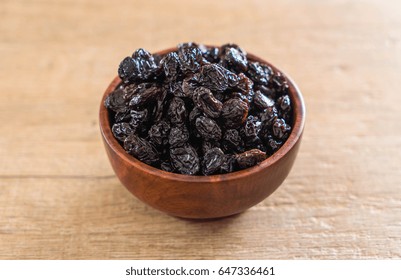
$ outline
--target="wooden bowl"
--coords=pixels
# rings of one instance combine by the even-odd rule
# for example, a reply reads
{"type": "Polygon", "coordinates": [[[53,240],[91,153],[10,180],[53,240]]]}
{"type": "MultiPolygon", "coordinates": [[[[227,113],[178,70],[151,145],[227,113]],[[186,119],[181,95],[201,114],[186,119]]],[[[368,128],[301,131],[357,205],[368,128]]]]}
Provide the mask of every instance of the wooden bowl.
{"type": "MultiPolygon", "coordinates": [[[[193,176],[177,174],[163,171],[143,163],[127,153],[113,136],[110,126],[108,112],[103,104],[105,99],[121,81],[118,77],[113,80],[105,92],[100,105],[100,128],[107,154],[115,173],[124,186],[139,199],[149,205],[159,210],[178,217],[200,219],[224,217],[242,212],[262,201],[276,190],[288,175],[292,167],[299,148],[304,127],[305,117],[305,110],[304,103],[301,93],[295,84],[280,70],[289,82],[289,90],[293,108],[293,118],[292,131],[289,137],[282,147],[271,156],[256,166],[243,170],[227,174],[206,176],[193,176]]],[[[269,63],[249,53],[248,59],[269,65],[275,70],[279,70],[269,63]]],[[[163,55],[176,49],[168,49],[158,53],[163,55]]]]}

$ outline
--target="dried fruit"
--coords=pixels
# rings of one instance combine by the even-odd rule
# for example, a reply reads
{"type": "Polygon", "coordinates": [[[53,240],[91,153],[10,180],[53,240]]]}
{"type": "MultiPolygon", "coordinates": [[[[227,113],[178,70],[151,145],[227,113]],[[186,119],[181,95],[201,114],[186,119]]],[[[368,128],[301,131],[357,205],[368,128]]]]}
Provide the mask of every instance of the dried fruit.
{"type": "Polygon", "coordinates": [[[222,146],[225,152],[233,153],[243,151],[244,143],[237,129],[227,129],[223,136],[222,145],[222,146]]]}
{"type": "Polygon", "coordinates": [[[118,70],[119,77],[126,83],[134,81],[142,81],[150,79],[155,73],[157,69],[157,65],[156,65],[153,57],[150,53],[143,49],[139,49],[133,53],[132,57],[126,57],[120,64],[118,70]]]}
{"type": "Polygon", "coordinates": [[[257,149],[253,149],[248,151],[247,151],[236,156],[236,161],[239,168],[242,169],[248,168],[254,166],[259,163],[266,159],[266,153],[261,151],[257,149]]]}
{"type": "Polygon", "coordinates": [[[202,54],[199,48],[195,46],[191,46],[183,45],[178,48],[178,56],[181,68],[181,70],[185,73],[193,73],[199,70],[201,63],[203,59],[202,54]]]}
{"type": "Polygon", "coordinates": [[[227,44],[220,47],[209,47],[192,43],[184,43],[179,45],[177,50],[163,55],[153,55],[140,48],[120,63],[118,73],[122,81],[106,98],[104,104],[109,112],[112,133],[128,153],[143,162],[165,171],[191,175],[208,175],[228,173],[254,166],[279,149],[289,137],[293,115],[288,82],[283,74],[274,70],[268,65],[250,60],[245,51],[235,44],[227,44]]]}
{"type": "Polygon", "coordinates": [[[228,128],[237,128],[241,126],[243,124],[247,117],[249,107],[247,103],[243,101],[238,98],[234,98],[227,100],[223,105],[221,114],[224,125],[228,128]]]}
{"type": "Polygon", "coordinates": [[[203,175],[210,175],[216,173],[220,170],[221,166],[223,163],[225,158],[224,155],[223,151],[219,148],[212,148],[205,153],[202,164],[202,171],[203,175]]]}
{"type": "Polygon", "coordinates": [[[149,134],[150,141],[157,146],[164,146],[168,143],[168,139],[170,131],[170,124],[163,120],[158,123],[154,124],[150,129],[148,134],[149,134]]]}
{"type": "Polygon", "coordinates": [[[185,146],[170,149],[171,163],[175,170],[182,174],[190,175],[194,175],[198,173],[200,168],[199,162],[199,158],[195,150],[190,144],[183,145],[185,146]]]}
{"type": "Polygon", "coordinates": [[[197,130],[203,139],[208,140],[216,141],[220,140],[222,136],[222,132],[221,129],[215,121],[209,118],[202,116],[201,116],[196,119],[195,125],[197,130]]]}
{"type": "Polygon", "coordinates": [[[182,125],[172,127],[168,138],[168,142],[171,148],[172,147],[176,147],[183,146],[189,139],[189,132],[185,125],[182,124],[182,125]]]}
{"type": "Polygon", "coordinates": [[[206,88],[200,87],[199,87],[194,90],[193,100],[196,106],[202,110],[205,114],[212,118],[218,118],[221,112],[223,104],[213,96],[212,92],[206,88]]]}
{"type": "Polygon", "coordinates": [[[127,101],[125,98],[125,93],[123,89],[119,88],[110,93],[105,100],[104,104],[106,108],[107,108],[115,112],[126,112],[127,110],[127,101]]]}
{"type": "Polygon", "coordinates": [[[214,91],[218,92],[222,92],[226,90],[230,87],[235,87],[238,83],[238,79],[237,75],[223,67],[217,64],[207,64],[202,67],[200,72],[197,78],[200,85],[214,91]]]}
{"type": "Polygon", "coordinates": [[[174,97],[171,101],[168,110],[168,116],[170,120],[171,123],[175,124],[179,124],[184,123],[187,113],[186,114],[185,102],[181,99],[177,97],[174,97]]]}
{"type": "Polygon", "coordinates": [[[127,152],[146,164],[153,165],[158,163],[159,161],[159,156],[157,152],[154,148],[149,142],[142,138],[141,138],[134,134],[131,134],[125,139],[124,144],[124,148],[127,152]]]}
{"type": "Polygon", "coordinates": [[[121,122],[123,123],[117,123],[112,126],[112,131],[114,136],[119,140],[123,142],[127,136],[134,132],[134,131],[129,124],[130,123],[121,122]]]}

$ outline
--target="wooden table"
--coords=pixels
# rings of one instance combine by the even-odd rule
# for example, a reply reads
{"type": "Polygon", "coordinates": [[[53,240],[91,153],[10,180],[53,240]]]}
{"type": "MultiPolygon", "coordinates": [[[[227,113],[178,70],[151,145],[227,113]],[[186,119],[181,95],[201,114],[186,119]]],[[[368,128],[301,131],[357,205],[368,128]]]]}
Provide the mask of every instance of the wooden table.
{"type": "Polygon", "coordinates": [[[0,259],[317,259],[376,259],[401,257],[401,94],[399,88],[401,73],[401,3],[397,1],[288,1],[169,1],[117,1],[19,1],[3,0],[0,9],[0,259]],[[191,40],[211,44],[233,42],[281,67],[296,81],[303,92],[307,107],[307,120],[302,146],[293,170],[282,186],[269,198],[241,215],[214,221],[189,221],[171,217],[150,208],[131,196],[114,175],[105,153],[98,127],[98,108],[102,93],[115,75],[119,61],[140,47],[155,51],[191,40]]]}

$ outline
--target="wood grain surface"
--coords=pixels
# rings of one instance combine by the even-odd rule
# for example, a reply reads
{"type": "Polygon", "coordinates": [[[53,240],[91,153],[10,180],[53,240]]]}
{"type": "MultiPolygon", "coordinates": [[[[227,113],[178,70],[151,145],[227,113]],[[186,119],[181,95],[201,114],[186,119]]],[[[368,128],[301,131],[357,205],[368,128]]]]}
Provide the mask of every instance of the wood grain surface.
{"type": "Polygon", "coordinates": [[[0,259],[341,259],[384,259],[401,257],[401,94],[399,88],[401,72],[401,1],[362,1],[335,0],[321,1],[306,0],[298,1],[117,1],[21,1],[1,0],[0,9],[0,259]],[[140,47],[156,52],[184,41],[195,41],[210,44],[237,43],[247,50],[271,62],[289,74],[297,83],[304,95],[307,111],[306,127],[301,148],[292,172],[280,188],[266,200],[242,214],[221,220],[197,221],[178,219],[159,212],[138,201],[119,183],[112,170],[102,144],[98,124],[99,102],[105,89],[115,75],[119,61],[140,47]]]}

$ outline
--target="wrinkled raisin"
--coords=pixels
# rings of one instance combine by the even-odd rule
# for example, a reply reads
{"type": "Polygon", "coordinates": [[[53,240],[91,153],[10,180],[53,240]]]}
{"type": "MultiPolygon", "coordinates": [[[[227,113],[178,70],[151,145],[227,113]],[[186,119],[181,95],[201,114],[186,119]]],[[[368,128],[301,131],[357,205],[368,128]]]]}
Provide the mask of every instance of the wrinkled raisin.
{"type": "Polygon", "coordinates": [[[171,101],[168,110],[168,115],[172,124],[180,124],[184,122],[185,121],[187,112],[186,113],[185,103],[183,100],[177,97],[174,97],[171,101]]]}
{"type": "Polygon", "coordinates": [[[123,142],[127,136],[134,132],[134,131],[129,124],[130,123],[126,123],[122,122],[124,123],[117,123],[112,126],[112,131],[114,136],[119,140],[123,142]]]}
{"type": "Polygon", "coordinates": [[[185,146],[170,149],[171,163],[173,167],[178,173],[190,175],[194,175],[198,173],[200,168],[199,159],[195,149],[191,145],[187,144],[185,146]]]}
{"type": "Polygon", "coordinates": [[[222,103],[214,97],[212,93],[209,89],[201,87],[197,87],[195,91],[193,97],[195,105],[199,108],[207,115],[212,118],[218,118],[221,112],[222,108],[222,103]]]}
{"type": "Polygon", "coordinates": [[[159,156],[157,152],[153,146],[147,141],[145,139],[141,138],[134,134],[130,134],[127,138],[125,138],[124,144],[124,148],[127,152],[141,161],[150,165],[156,164],[159,160],[159,156]]]}
{"type": "Polygon", "coordinates": [[[223,151],[219,148],[212,148],[205,153],[202,164],[202,173],[205,175],[210,175],[218,172],[220,169],[224,161],[224,155],[223,151]]]}
{"type": "Polygon", "coordinates": [[[236,156],[236,161],[239,168],[242,169],[248,168],[254,166],[259,163],[266,159],[266,153],[261,151],[257,149],[253,149],[248,151],[247,151],[236,156]]]}
{"type": "Polygon", "coordinates": [[[241,126],[247,118],[248,112],[249,107],[247,103],[237,98],[233,98],[228,100],[223,104],[221,115],[224,123],[227,128],[237,128],[241,126]]]}
{"type": "Polygon", "coordinates": [[[220,140],[222,136],[222,132],[221,129],[215,121],[211,119],[206,117],[201,116],[197,118],[195,123],[196,127],[197,130],[203,139],[208,140],[212,140],[216,141],[220,140]]]}

